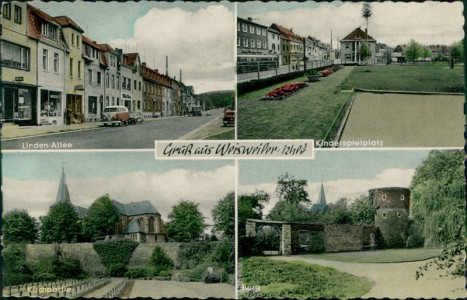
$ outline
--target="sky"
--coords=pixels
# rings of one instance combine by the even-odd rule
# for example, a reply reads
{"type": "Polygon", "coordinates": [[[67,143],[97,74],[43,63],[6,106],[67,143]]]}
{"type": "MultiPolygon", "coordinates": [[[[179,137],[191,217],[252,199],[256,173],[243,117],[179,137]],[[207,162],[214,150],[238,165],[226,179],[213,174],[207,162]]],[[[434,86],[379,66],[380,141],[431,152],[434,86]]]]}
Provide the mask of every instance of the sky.
{"type": "Polygon", "coordinates": [[[297,179],[306,179],[308,184],[306,189],[313,204],[317,203],[321,182],[323,182],[327,203],[334,203],[339,199],[343,197],[353,200],[361,195],[368,195],[369,189],[385,187],[403,187],[408,188],[416,169],[429,154],[429,150],[315,150],[315,159],[306,161],[300,160],[271,160],[239,161],[239,178],[238,195],[250,194],[258,190],[263,190],[271,196],[271,200],[265,206],[262,214],[266,215],[274,206],[278,200],[275,194],[277,178],[287,172],[297,179]]]}
{"type": "MultiPolygon", "coordinates": [[[[400,44],[406,44],[412,39],[424,45],[437,44],[450,45],[461,40],[464,36],[463,28],[464,20],[462,15],[463,9],[463,1],[457,1],[453,3],[429,1],[420,3],[395,3],[391,1],[387,1],[380,3],[371,3],[372,15],[369,19],[368,31],[370,36],[374,38],[379,42],[394,47],[400,44]]],[[[324,2],[319,3],[313,2],[265,2],[254,1],[238,3],[237,8],[238,16],[243,18],[252,17],[255,22],[268,26],[275,23],[291,29],[296,33],[303,36],[311,35],[328,44],[331,42],[331,29],[332,31],[333,48],[337,48],[336,43],[358,27],[366,29],[366,21],[361,15],[363,2],[355,3],[348,3],[337,1],[328,3],[324,2]]]]}
{"type": "Polygon", "coordinates": [[[120,202],[125,203],[149,200],[161,214],[163,221],[168,222],[167,216],[175,204],[183,199],[199,203],[200,210],[205,217],[207,224],[212,224],[212,210],[219,200],[235,189],[235,171],[233,161],[226,160],[190,161],[154,160],[154,151],[140,152],[132,152],[79,152],[3,153],[2,167],[3,171],[3,200],[5,212],[15,209],[26,209],[30,215],[36,218],[46,215],[49,208],[55,202],[62,169],[64,167],[71,200],[74,205],[88,208],[94,200],[107,193],[114,199],[120,202]]]}
{"type": "Polygon", "coordinates": [[[182,70],[182,81],[187,85],[193,85],[196,93],[218,90],[234,90],[235,15],[234,4],[226,2],[212,3],[195,3],[178,1],[171,3],[149,1],[129,2],[87,2],[81,1],[65,2],[50,2],[32,1],[31,4],[52,16],[66,15],[70,17],[84,30],[86,35],[98,43],[107,43],[116,48],[122,48],[126,53],[133,52],[140,53],[142,62],[146,62],[148,66],[165,73],[166,68],[165,57],[169,56],[169,76],[179,79],[180,69],[182,70]]]}

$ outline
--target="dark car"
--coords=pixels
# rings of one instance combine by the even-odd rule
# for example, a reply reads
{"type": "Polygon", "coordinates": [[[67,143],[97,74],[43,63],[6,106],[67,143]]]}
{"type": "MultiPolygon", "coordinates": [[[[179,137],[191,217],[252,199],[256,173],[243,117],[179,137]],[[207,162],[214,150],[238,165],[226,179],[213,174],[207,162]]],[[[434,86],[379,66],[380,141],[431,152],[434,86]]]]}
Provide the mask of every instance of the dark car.
{"type": "Polygon", "coordinates": [[[230,109],[228,109],[224,111],[223,121],[223,125],[226,126],[230,125],[234,126],[235,124],[235,111],[230,109]]]}
{"type": "Polygon", "coordinates": [[[129,124],[142,124],[143,122],[143,117],[141,112],[132,112],[131,114],[130,112],[129,124]]]}

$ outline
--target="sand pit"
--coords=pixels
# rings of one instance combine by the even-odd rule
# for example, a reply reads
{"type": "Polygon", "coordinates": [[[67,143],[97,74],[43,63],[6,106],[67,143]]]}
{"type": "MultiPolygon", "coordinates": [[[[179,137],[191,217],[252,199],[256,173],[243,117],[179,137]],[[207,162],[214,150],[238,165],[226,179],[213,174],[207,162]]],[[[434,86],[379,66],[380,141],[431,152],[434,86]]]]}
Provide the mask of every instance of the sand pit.
{"type": "Polygon", "coordinates": [[[159,298],[165,297],[172,298],[172,297],[179,298],[183,297],[198,298],[206,298],[210,297],[219,298],[235,298],[235,288],[233,285],[221,283],[215,284],[207,284],[199,282],[189,282],[167,281],[145,280],[136,280],[130,295],[130,298],[142,297],[159,298]]]}
{"type": "Polygon", "coordinates": [[[463,112],[464,97],[460,95],[427,95],[359,93],[356,97],[340,140],[342,142],[366,140],[383,142],[383,147],[457,147],[462,148],[464,143],[463,137],[465,118],[463,112]]]}

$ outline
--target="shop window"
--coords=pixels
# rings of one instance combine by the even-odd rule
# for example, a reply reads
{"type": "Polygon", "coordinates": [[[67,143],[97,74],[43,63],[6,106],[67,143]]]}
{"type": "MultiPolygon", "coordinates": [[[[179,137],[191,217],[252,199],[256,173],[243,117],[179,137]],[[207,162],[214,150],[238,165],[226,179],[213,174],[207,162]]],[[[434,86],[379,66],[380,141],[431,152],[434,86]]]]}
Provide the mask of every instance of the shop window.
{"type": "Polygon", "coordinates": [[[41,97],[40,101],[41,105],[41,117],[52,117],[61,116],[62,109],[61,102],[61,92],[45,90],[41,90],[41,97]]]}
{"type": "Polygon", "coordinates": [[[30,50],[31,49],[5,41],[3,41],[1,49],[2,55],[2,66],[5,67],[18,69],[25,70],[29,70],[30,50]]]}

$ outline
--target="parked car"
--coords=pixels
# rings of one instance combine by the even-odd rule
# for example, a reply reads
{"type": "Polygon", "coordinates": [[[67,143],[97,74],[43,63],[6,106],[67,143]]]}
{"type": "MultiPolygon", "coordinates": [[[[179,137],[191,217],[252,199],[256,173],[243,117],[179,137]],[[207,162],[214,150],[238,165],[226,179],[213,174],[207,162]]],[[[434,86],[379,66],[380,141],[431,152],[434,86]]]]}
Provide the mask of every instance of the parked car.
{"type": "Polygon", "coordinates": [[[129,124],[142,124],[143,122],[143,116],[141,112],[132,112],[131,114],[130,112],[129,124]]]}
{"type": "Polygon", "coordinates": [[[231,109],[228,109],[224,111],[223,121],[223,125],[226,126],[230,125],[234,126],[235,124],[235,111],[231,109]]]}
{"type": "Polygon", "coordinates": [[[102,121],[104,122],[104,126],[113,125],[111,126],[116,125],[121,126],[122,124],[127,126],[130,118],[128,108],[124,106],[109,106],[105,108],[104,107],[104,111],[102,115],[102,121]]]}

